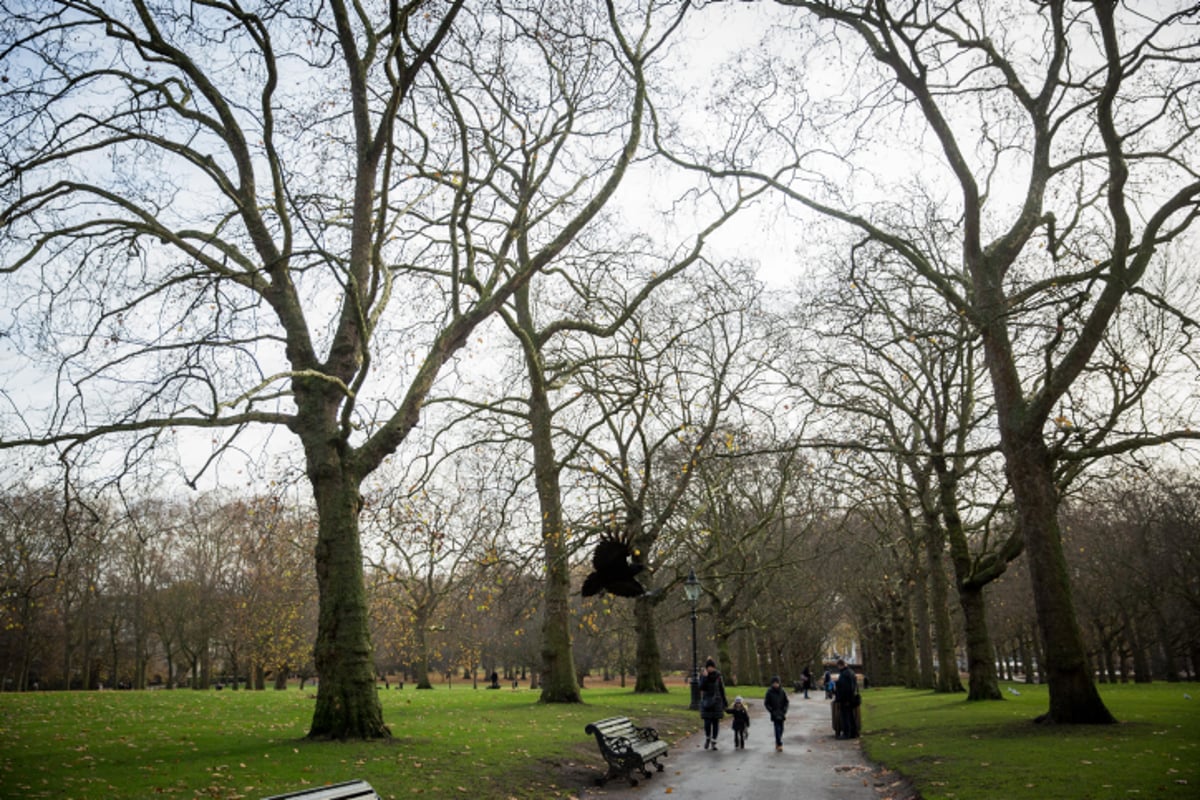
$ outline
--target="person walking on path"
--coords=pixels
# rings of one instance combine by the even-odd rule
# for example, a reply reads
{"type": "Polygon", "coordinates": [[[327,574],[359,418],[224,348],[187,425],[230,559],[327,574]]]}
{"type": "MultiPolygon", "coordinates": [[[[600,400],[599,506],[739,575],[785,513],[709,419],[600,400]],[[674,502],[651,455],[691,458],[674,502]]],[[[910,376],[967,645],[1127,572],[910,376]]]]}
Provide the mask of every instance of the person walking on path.
{"type": "Polygon", "coordinates": [[[732,723],[732,727],[734,735],[735,749],[744,749],[746,736],[750,723],[749,713],[744,703],[744,698],[738,694],[731,709],[732,723]]]}
{"type": "Polygon", "coordinates": [[[837,737],[848,739],[858,738],[859,733],[856,722],[855,712],[858,700],[857,678],[852,668],[847,665],[844,659],[838,659],[837,664],[840,671],[835,684],[835,697],[839,707],[841,722],[841,729],[837,737]]]}
{"type": "MultiPolygon", "coordinates": [[[[828,703],[798,703],[790,707],[787,722],[787,754],[777,754],[769,744],[736,750],[724,747],[716,753],[703,750],[704,739],[698,719],[692,716],[692,735],[672,740],[666,770],[631,786],[623,781],[610,781],[602,786],[594,785],[594,778],[605,773],[606,765],[595,750],[586,769],[581,764],[574,793],[582,800],[813,800],[916,800],[916,793],[903,786],[901,776],[869,763],[858,741],[836,741],[830,730],[830,712],[828,703]]],[[[753,725],[761,724],[768,733],[771,728],[761,704],[748,697],[746,705],[753,725]]],[[[688,697],[680,695],[686,707],[688,697]]]]}
{"type": "Polygon", "coordinates": [[[705,673],[700,680],[700,713],[704,722],[706,739],[704,747],[708,749],[716,750],[719,730],[719,724],[728,706],[723,679],[712,658],[707,658],[705,665],[705,673]]]}
{"type": "Polygon", "coordinates": [[[789,700],[786,692],[781,685],[781,680],[779,676],[772,676],[770,687],[767,691],[764,700],[764,708],[768,713],[774,726],[775,744],[775,752],[782,752],[782,737],[789,704],[789,700]]]}
{"type": "Polygon", "coordinates": [[[809,699],[809,694],[808,694],[812,684],[812,674],[809,667],[805,666],[802,671],[802,675],[801,679],[804,699],[809,699]]]}

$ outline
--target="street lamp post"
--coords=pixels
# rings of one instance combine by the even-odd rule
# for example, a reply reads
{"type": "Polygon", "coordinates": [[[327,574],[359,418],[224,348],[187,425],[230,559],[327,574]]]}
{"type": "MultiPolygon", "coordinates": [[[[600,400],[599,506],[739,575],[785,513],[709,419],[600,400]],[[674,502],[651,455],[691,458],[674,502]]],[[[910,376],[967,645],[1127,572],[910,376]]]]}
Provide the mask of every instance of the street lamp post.
{"type": "Polygon", "coordinates": [[[689,574],[684,584],[685,594],[691,605],[692,643],[692,667],[690,683],[691,691],[689,710],[698,710],[700,705],[700,686],[698,670],[697,639],[697,605],[701,592],[701,585],[693,569],[689,569],[689,574]]]}

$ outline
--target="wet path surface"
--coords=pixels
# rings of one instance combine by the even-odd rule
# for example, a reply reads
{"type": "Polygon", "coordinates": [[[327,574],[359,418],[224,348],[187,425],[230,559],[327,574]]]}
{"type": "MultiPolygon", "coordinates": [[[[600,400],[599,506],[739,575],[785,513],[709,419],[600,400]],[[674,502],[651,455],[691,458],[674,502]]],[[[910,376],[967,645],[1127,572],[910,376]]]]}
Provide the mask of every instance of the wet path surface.
{"type": "Polygon", "coordinates": [[[806,700],[800,694],[790,694],[789,714],[783,737],[783,752],[775,752],[772,726],[759,698],[750,698],[751,724],[745,750],[735,750],[729,716],[722,720],[718,751],[704,750],[702,732],[676,742],[664,762],[665,770],[631,788],[624,780],[615,780],[602,787],[589,788],[581,793],[581,798],[608,798],[614,800],[668,796],[676,798],[710,798],[718,800],[875,800],[910,796],[893,775],[876,768],[864,759],[858,740],[838,740],[833,737],[830,704],[819,693],[806,700]]]}

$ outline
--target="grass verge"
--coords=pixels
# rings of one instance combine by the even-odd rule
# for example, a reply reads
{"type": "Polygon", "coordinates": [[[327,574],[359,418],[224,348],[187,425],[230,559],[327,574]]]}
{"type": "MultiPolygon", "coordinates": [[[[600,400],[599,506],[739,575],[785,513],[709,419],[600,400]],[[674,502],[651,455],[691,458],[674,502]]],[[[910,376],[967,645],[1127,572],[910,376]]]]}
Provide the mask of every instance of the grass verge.
{"type": "Polygon", "coordinates": [[[385,717],[394,735],[388,742],[316,743],[303,740],[313,709],[313,691],[209,692],[174,691],[0,694],[0,798],[56,798],[60,800],[128,800],[158,797],[248,799],[356,778],[366,779],[385,798],[555,798],[572,796],[603,770],[594,739],[583,733],[587,722],[619,714],[658,728],[662,737],[672,741],[700,727],[697,715],[687,710],[688,693],[681,687],[665,695],[635,695],[627,688],[587,688],[581,705],[539,705],[538,692],[441,687],[426,691],[381,691],[385,717]]]}
{"type": "Polygon", "coordinates": [[[1200,683],[1100,685],[1101,696],[1120,724],[1101,726],[1036,725],[1032,720],[1049,707],[1047,688],[1041,685],[1004,684],[1005,701],[967,703],[963,696],[898,689],[871,690],[864,695],[864,750],[868,758],[909,778],[924,800],[1105,800],[1140,798],[1191,800],[1200,796],[1200,683]]]}
{"type": "MultiPolygon", "coordinates": [[[[537,800],[572,797],[604,769],[593,739],[582,732],[587,722],[620,713],[657,729],[672,742],[700,728],[683,686],[665,695],[634,695],[628,688],[586,688],[584,705],[539,705],[537,692],[438,687],[431,691],[387,691],[380,694],[394,736],[390,742],[312,743],[302,739],[312,714],[313,692],[193,692],[187,691],[0,694],[0,798],[35,798],[128,800],[161,797],[255,800],[272,794],[355,778],[365,779],[389,800],[414,797],[537,800]]],[[[962,696],[898,689],[873,689],[865,694],[863,746],[869,758],[907,777],[926,800],[1109,800],[1136,798],[1187,800],[1200,796],[1200,684],[1101,685],[1105,702],[1121,722],[1113,726],[1039,726],[1031,721],[1049,706],[1045,686],[1012,685],[1021,693],[995,703],[966,703],[962,696]]]]}

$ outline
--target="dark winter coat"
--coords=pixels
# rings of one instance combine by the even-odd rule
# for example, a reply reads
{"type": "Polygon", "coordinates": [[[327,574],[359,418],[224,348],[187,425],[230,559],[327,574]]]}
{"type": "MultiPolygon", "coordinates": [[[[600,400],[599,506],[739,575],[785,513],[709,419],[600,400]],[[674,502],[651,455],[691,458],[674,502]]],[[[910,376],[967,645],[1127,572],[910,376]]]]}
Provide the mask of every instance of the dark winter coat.
{"type": "Polygon", "coordinates": [[[846,666],[840,672],[835,684],[835,699],[840,703],[852,703],[854,697],[857,693],[857,679],[852,667],[846,666]]]}
{"type": "Polygon", "coordinates": [[[726,699],[725,690],[721,673],[717,670],[703,673],[700,682],[700,705],[701,717],[705,719],[719,719],[723,718],[728,703],[726,699]]]}
{"type": "Polygon", "coordinates": [[[769,714],[772,721],[781,721],[786,718],[789,704],[789,699],[785,690],[780,686],[773,686],[768,689],[764,698],[764,708],[769,714]]]}
{"type": "Polygon", "coordinates": [[[732,722],[732,727],[734,731],[743,731],[748,729],[750,725],[750,720],[748,711],[744,705],[740,708],[736,705],[731,708],[732,722]]]}

